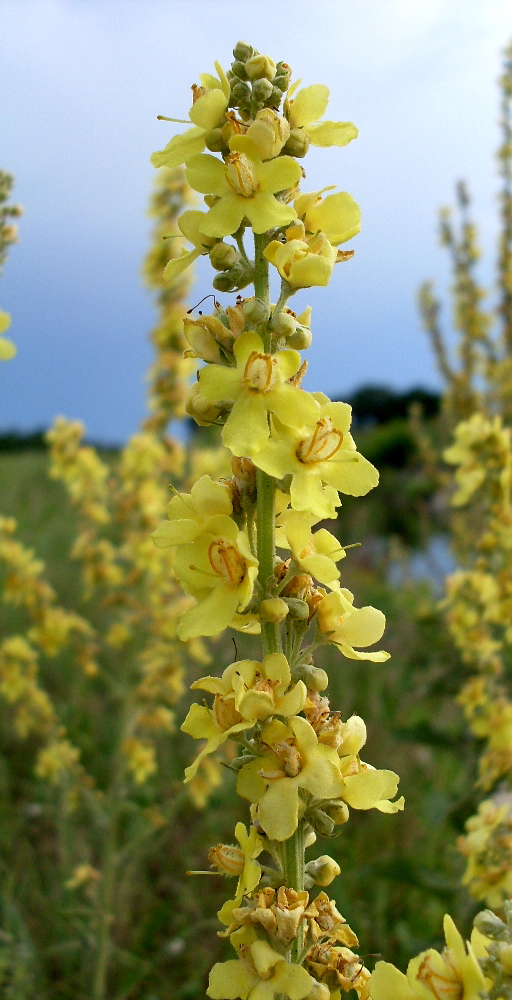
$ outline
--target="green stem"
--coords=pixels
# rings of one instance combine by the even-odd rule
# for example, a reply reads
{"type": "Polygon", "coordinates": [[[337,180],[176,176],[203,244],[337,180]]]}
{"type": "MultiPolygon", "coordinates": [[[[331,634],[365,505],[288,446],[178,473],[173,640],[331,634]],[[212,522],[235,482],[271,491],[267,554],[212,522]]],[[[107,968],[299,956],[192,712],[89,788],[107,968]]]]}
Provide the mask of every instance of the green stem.
{"type": "MultiPolygon", "coordinates": [[[[281,849],[281,857],[284,875],[284,880],[287,887],[300,891],[304,890],[304,821],[300,819],[297,829],[292,837],[283,842],[281,849]]],[[[300,929],[298,934],[293,943],[291,955],[292,962],[298,963],[303,949],[303,930],[300,929]]]]}
{"type": "Polygon", "coordinates": [[[293,293],[292,289],[291,289],[289,284],[283,278],[281,285],[281,289],[279,298],[273,311],[273,316],[283,311],[285,307],[288,300],[293,293]]]}
{"type": "MultiPolygon", "coordinates": [[[[260,469],[257,469],[257,522],[258,526],[257,541],[257,549],[259,565],[259,582],[264,595],[267,590],[268,580],[274,576],[275,541],[274,525],[275,521],[275,491],[274,480],[260,469]]],[[[261,633],[264,656],[268,654],[281,651],[281,639],[280,630],[277,625],[267,622],[261,622],[261,633]]]]}
{"type": "MultiPolygon", "coordinates": [[[[259,582],[264,595],[267,591],[268,582],[274,575],[275,549],[275,480],[257,468],[257,552],[259,564],[259,582]]],[[[258,332],[262,338],[265,352],[270,352],[272,339],[268,321],[270,313],[270,298],[268,264],[263,254],[267,241],[265,235],[255,235],[255,252],[254,279],[255,297],[266,305],[266,317],[258,326],[258,332]]],[[[285,882],[288,887],[298,890],[304,890],[304,822],[300,820],[295,834],[282,844],[280,850],[285,882]]],[[[279,626],[271,623],[262,622],[261,631],[263,655],[282,651],[281,632],[279,626]]],[[[300,962],[303,945],[303,933],[301,930],[292,945],[291,956],[293,962],[300,962]]],[[[283,284],[278,305],[279,309],[283,308],[286,300],[285,289],[283,284]]]]}
{"type": "Polygon", "coordinates": [[[257,331],[263,339],[265,353],[271,351],[271,332],[268,328],[268,320],[270,312],[269,265],[263,253],[267,244],[266,236],[254,234],[255,253],[254,270],[254,281],[255,297],[266,305],[266,315],[257,326],[257,331]]]}

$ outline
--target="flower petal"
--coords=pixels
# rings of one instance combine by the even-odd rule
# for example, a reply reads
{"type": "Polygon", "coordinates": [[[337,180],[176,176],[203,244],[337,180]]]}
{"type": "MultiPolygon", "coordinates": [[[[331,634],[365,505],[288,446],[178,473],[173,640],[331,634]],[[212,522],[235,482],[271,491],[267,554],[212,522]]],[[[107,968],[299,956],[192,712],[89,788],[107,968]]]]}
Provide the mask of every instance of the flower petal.
{"type": "Polygon", "coordinates": [[[279,156],[257,166],[256,172],[257,177],[265,191],[275,194],[277,192],[286,190],[294,186],[301,178],[301,168],[297,161],[288,156],[279,156]]]}
{"type": "Polygon", "coordinates": [[[271,840],[283,841],[289,839],[294,833],[298,825],[299,792],[296,779],[288,778],[281,778],[270,784],[258,805],[258,818],[261,826],[271,840]]]}
{"type": "Polygon", "coordinates": [[[329,97],[329,90],[326,85],[320,84],[316,84],[307,87],[300,90],[291,104],[289,117],[291,128],[304,127],[318,121],[326,111],[329,97]]]}
{"type": "Polygon", "coordinates": [[[194,607],[189,609],[182,617],[177,628],[177,634],[182,641],[201,636],[217,635],[227,628],[239,604],[239,593],[238,588],[233,588],[228,585],[220,585],[194,607]]]}
{"type": "Polygon", "coordinates": [[[333,146],[344,146],[354,139],[358,137],[358,128],[352,123],[326,121],[317,125],[313,125],[308,128],[308,134],[313,145],[324,147],[333,146]]]}
{"type": "Polygon", "coordinates": [[[227,105],[227,100],[222,90],[218,89],[211,89],[197,100],[194,104],[189,113],[190,120],[196,125],[207,131],[208,131],[224,123],[224,115],[227,105]]]}
{"type": "Polygon", "coordinates": [[[295,209],[290,205],[285,205],[277,200],[270,192],[260,191],[253,198],[239,199],[245,202],[245,210],[241,217],[245,214],[249,219],[256,234],[260,234],[272,229],[288,224],[296,217],[295,209]]]}
{"type": "Polygon", "coordinates": [[[221,195],[225,194],[227,186],[222,162],[215,157],[209,154],[200,154],[192,157],[188,162],[186,171],[187,181],[193,189],[204,194],[214,194],[221,195]]]}
{"type": "Polygon", "coordinates": [[[162,167],[175,167],[184,163],[193,156],[201,153],[205,147],[204,136],[204,130],[196,127],[194,127],[179,135],[172,138],[165,148],[152,154],[151,159],[152,165],[157,168],[162,167]]]}
{"type": "Polygon", "coordinates": [[[209,984],[206,992],[208,997],[218,1000],[234,1000],[238,998],[245,1000],[249,991],[255,980],[248,972],[240,960],[235,959],[215,964],[209,973],[209,984]]]}
{"type": "Polygon", "coordinates": [[[252,205],[254,199],[247,199],[230,192],[211,208],[207,214],[202,228],[206,235],[219,238],[234,233],[239,227],[246,212],[246,205],[252,205]]]}
{"type": "Polygon", "coordinates": [[[222,433],[222,442],[237,456],[251,456],[263,446],[268,438],[269,432],[267,410],[263,394],[256,393],[252,395],[244,392],[236,401],[227,420],[222,433]]]}

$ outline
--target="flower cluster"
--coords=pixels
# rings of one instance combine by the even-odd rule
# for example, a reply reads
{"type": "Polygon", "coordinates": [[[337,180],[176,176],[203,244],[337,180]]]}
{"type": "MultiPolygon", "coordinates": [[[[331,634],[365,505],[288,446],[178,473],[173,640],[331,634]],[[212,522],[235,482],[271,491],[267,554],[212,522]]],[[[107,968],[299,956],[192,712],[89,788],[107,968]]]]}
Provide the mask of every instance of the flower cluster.
{"type": "Polygon", "coordinates": [[[372,648],[384,633],[385,616],[374,607],[357,607],[353,594],[342,585],[339,565],[347,550],[321,522],[335,517],[342,495],[363,496],[378,483],[378,472],[358,451],[350,431],[351,407],[301,386],[307,365],[300,353],[311,345],[311,308],[295,313],[286,303],[299,289],[329,284],[336,262],[353,256],[337,248],[359,232],[360,210],[349,194],[328,189],[303,193],[298,188],[305,174],[300,162],[310,146],[344,146],[358,134],[351,123],[322,121],[329,95],[323,84],[297,89],[289,67],[239,42],[229,73],[215,63],[217,76],[205,74],[193,89],[192,127],[152,158],[156,167],[185,163],[188,183],[205,198],[205,210],[185,210],[177,225],[192,247],[166,265],[165,275],[172,279],[200,255],[208,255],[215,272],[214,290],[237,293],[253,282],[254,292],[225,305],[215,300],[211,314],[198,313],[185,320],[186,355],[200,364],[185,407],[199,426],[217,425],[231,458],[231,474],[217,480],[205,469],[188,491],[176,492],[168,504],[168,518],[152,533],[157,549],[171,550],[174,572],[192,603],[181,616],[176,633],[185,642],[221,634],[227,627],[261,637],[261,654],[231,662],[221,673],[196,679],[191,688],[207,694],[191,706],[181,729],[203,745],[184,776],[187,783],[196,780],[205,764],[229,741],[238,744],[238,755],[229,758],[238,794],[250,804],[251,827],[236,825],[236,844],[219,844],[208,853],[213,870],[237,879],[237,890],[218,912],[237,957],[213,966],[207,992],[211,998],[334,998],[353,989],[367,1000],[369,973],[354,949],[358,939],[323,890],[340,871],[336,862],[324,855],[305,864],[304,851],[320,836],[337,836],[352,809],[395,813],[403,808],[403,798],[396,798],[398,778],[393,771],[374,768],[359,756],[366,741],[366,724],[357,714],[345,719],[329,706],[327,672],[313,663],[314,649],[331,644],[345,658],[384,663],[389,654],[372,648]],[[281,284],[276,303],[270,301],[270,272],[281,284]],[[247,230],[254,236],[254,257],[243,242],[247,230]]]}

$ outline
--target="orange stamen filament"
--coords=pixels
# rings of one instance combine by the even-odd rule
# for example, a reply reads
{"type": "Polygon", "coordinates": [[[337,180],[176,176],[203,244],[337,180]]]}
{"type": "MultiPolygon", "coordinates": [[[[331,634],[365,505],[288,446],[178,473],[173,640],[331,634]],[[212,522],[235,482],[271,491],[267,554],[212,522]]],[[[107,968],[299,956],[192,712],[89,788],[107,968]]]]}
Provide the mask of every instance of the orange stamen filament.
{"type": "Polygon", "coordinates": [[[343,432],[332,426],[331,418],[323,418],[317,422],[314,434],[300,442],[296,452],[297,458],[303,463],[310,463],[327,461],[333,457],[341,447],[343,440],[343,432]]]}

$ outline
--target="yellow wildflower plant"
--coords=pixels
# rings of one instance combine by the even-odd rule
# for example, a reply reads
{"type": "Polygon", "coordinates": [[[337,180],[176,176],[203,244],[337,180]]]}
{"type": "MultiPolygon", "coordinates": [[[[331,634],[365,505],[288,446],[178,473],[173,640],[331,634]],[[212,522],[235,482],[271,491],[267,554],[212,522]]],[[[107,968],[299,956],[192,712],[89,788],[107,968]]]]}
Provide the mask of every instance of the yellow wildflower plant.
{"type": "Polygon", "coordinates": [[[279,952],[272,948],[268,942],[260,939],[252,928],[245,927],[231,935],[231,942],[239,955],[238,959],[215,964],[210,973],[207,995],[214,1000],[233,1000],[237,998],[244,1000],[250,995],[251,1000],[273,1000],[278,995],[283,995],[291,1000],[303,1000],[311,991],[314,981],[302,966],[292,964],[279,952]]]}
{"type": "Polygon", "coordinates": [[[286,717],[297,715],[304,707],[307,695],[306,685],[300,680],[290,688],[291,674],[287,660],[282,653],[267,654],[262,662],[247,660],[237,661],[226,668],[221,677],[204,677],[192,683],[191,690],[204,690],[213,694],[224,703],[231,703],[243,719],[263,721],[275,714],[286,717]]]}
{"type": "Polygon", "coordinates": [[[302,130],[313,145],[323,147],[334,146],[345,146],[358,136],[358,129],[350,122],[319,121],[326,112],[329,99],[329,89],[324,84],[313,84],[298,91],[285,105],[285,114],[292,130],[297,129],[302,130]]]}
{"type": "Polygon", "coordinates": [[[333,190],[331,186],[318,191],[300,194],[295,200],[294,204],[298,217],[302,222],[306,231],[312,234],[322,232],[328,241],[334,246],[347,241],[359,233],[361,224],[361,214],[359,205],[348,192],[338,192],[321,199],[325,190],[333,190]]]}
{"type": "Polygon", "coordinates": [[[276,267],[279,273],[292,289],[305,288],[315,286],[325,286],[329,283],[337,257],[336,249],[321,231],[311,235],[306,235],[304,224],[300,222],[286,229],[286,241],[274,240],[265,248],[265,258],[276,267]]]}
{"type": "Polygon", "coordinates": [[[231,455],[231,473],[216,483],[211,466],[195,462],[200,481],[170,501],[168,519],[153,533],[157,547],[169,550],[175,576],[195,604],[186,608],[176,627],[178,638],[191,641],[233,628],[261,636],[261,649],[192,682],[191,689],[212,696],[213,703],[192,703],[181,730],[204,743],[184,777],[190,788],[228,739],[239,747],[223,762],[236,776],[237,793],[250,803],[251,826],[236,825],[235,844],[217,844],[208,856],[214,871],[239,877],[236,895],[217,914],[239,957],[213,967],[206,994],[214,1000],[274,1000],[339,1000],[340,992],[355,989],[361,1000],[368,1000],[368,969],[353,950],[358,940],[324,892],[310,899],[308,889],[332,883],[341,867],[326,854],[305,863],[305,852],[319,835],[334,836],[350,817],[350,808],[395,813],[403,808],[403,798],[395,799],[399,777],[391,770],[374,768],[359,758],[367,727],[358,715],[343,721],[326,696],[327,672],[313,663],[315,648],[332,642],[347,658],[383,662],[389,654],[365,651],[382,637],[385,619],[375,607],[356,608],[337,565],[347,553],[334,534],[317,523],[335,517],[341,494],[363,496],[378,483],[378,472],[358,451],[350,432],[351,406],[300,388],[307,367],[299,352],[311,346],[311,309],[296,315],[287,303],[300,287],[325,286],[334,276],[334,264],[353,255],[336,249],[359,231],[360,209],[346,191],[323,196],[331,187],[301,195],[302,160],[310,144],[346,146],[358,133],[351,123],[321,121],[329,99],[326,86],[291,87],[291,67],[239,42],[226,77],[231,88],[224,112],[219,85],[211,84],[196,103],[220,115],[196,122],[206,133],[191,136],[211,151],[186,154],[188,182],[205,197],[206,212],[189,213],[180,229],[195,247],[168,268],[173,275],[201,252],[208,252],[216,293],[239,293],[252,282],[254,291],[225,305],[214,298],[214,314],[185,320],[186,358],[203,360],[186,402],[186,411],[201,426],[222,425],[222,442],[231,455]],[[275,303],[270,298],[270,264],[282,281],[275,303]],[[244,242],[250,231],[254,242],[254,256],[244,242]]]}
{"type": "Polygon", "coordinates": [[[450,915],[444,915],[444,927],[446,946],[441,954],[433,949],[429,949],[410,961],[406,976],[389,963],[378,961],[369,983],[371,1000],[454,1000],[480,1000],[485,988],[485,980],[477,959],[470,943],[465,944],[450,915]]]}
{"type": "Polygon", "coordinates": [[[207,518],[218,515],[229,517],[232,513],[232,503],[229,491],[225,485],[213,481],[209,475],[205,474],[193,485],[190,494],[182,493],[175,495],[168,504],[168,521],[162,522],[152,535],[157,546],[162,548],[194,541],[204,529],[207,518]]]}
{"type": "Polygon", "coordinates": [[[372,607],[354,608],[353,604],[354,596],[343,587],[323,596],[317,606],[317,615],[319,631],[327,637],[347,658],[383,662],[390,657],[386,651],[372,652],[363,652],[353,647],[364,647],[372,645],[381,639],[385,626],[385,617],[381,611],[372,607]]]}
{"type": "Polygon", "coordinates": [[[318,522],[316,517],[305,512],[286,509],[276,519],[276,546],[289,548],[297,566],[313,577],[319,582],[328,586],[340,578],[340,572],[335,563],[346,557],[346,552],[333,534],[323,527],[312,534],[311,527],[318,522]]]}
{"type": "Polygon", "coordinates": [[[276,719],[264,727],[261,738],[262,747],[268,747],[267,753],[244,766],[240,772],[237,784],[238,793],[258,805],[257,815],[260,825],[270,839],[280,841],[288,840],[297,829],[301,802],[299,789],[304,789],[318,799],[337,798],[344,788],[338,755],[331,747],[320,744],[313,728],[304,718],[298,716],[290,719],[287,726],[276,719]]]}
{"type": "Polygon", "coordinates": [[[182,234],[194,247],[191,251],[182,250],[180,256],[169,260],[164,270],[163,275],[166,280],[171,281],[189,266],[200,256],[208,253],[217,241],[213,238],[205,235],[201,228],[203,222],[205,218],[205,213],[198,210],[188,210],[183,213],[178,222],[179,228],[182,234]]]}
{"type": "Polygon", "coordinates": [[[235,614],[245,610],[253,595],[254,582],[258,572],[258,560],[253,554],[247,534],[239,529],[233,519],[223,514],[206,518],[203,528],[194,540],[179,547],[174,559],[174,571],[186,591],[197,600],[196,605],[185,612],[178,627],[178,636],[183,640],[206,635],[216,635],[230,624],[235,614]]]}
{"type": "Polygon", "coordinates": [[[185,770],[185,782],[190,781],[195,775],[204,758],[218,749],[224,742],[235,734],[253,727],[256,723],[256,719],[245,719],[237,712],[233,701],[227,701],[216,696],[213,709],[209,709],[203,705],[193,704],[190,708],[186,718],[181,727],[182,731],[196,739],[206,740],[206,744],[192,763],[185,770]]]}
{"type": "MultiPolygon", "coordinates": [[[[176,167],[189,161],[190,157],[201,152],[205,149],[209,132],[225,122],[225,113],[228,106],[230,94],[230,86],[225,73],[219,63],[215,61],[215,68],[218,74],[218,78],[208,74],[200,74],[201,86],[193,86],[193,105],[189,112],[189,117],[193,127],[181,135],[174,137],[167,145],[165,149],[152,154],[151,161],[154,167],[176,167]]],[[[175,119],[163,119],[172,121],[175,119]]]]}
{"type": "Polygon", "coordinates": [[[249,331],[241,334],[234,344],[235,368],[211,364],[199,371],[199,383],[201,395],[211,402],[222,400],[233,402],[233,406],[224,426],[222,434],[223,443],[237,456],[253,455],[264,445],[269,436],[268,412],[274,413],[285,425],[299,427],[315,419],[320,410],[318,404],[310,394],[292,385],[289,380],[295,376],[301,364],[300,355],[291,348],[273,354],[265,353],[262,339],[258,334],[249,331]]]}
{"type": "Polygon", "coordinates": [[[290,157],[284,156],[263,162],[254,154],[252,144],[241,147],[248,152],[237,150],[230,153],[224,165],[212,155],[200,154],[189,159],[187,165],[187,179],[192,189],[206,195],[214,195],[218,200],[206,214],[201,229],[206,236],[221,238],[238,230],[244,218],[248,218],[255,233],[259,234],[290,223],[297,215],[293,206],[285,204],[274,196],[278,193],[290,189],[299,181],[301,174],[300,166],[290,157]]]}
{"type": "Polygon", "coordinates": [[[494,910],[501,910],[504,900],[512,898],[512,799],[509,792],[499,792],[491,799],[486,799],[479,804],[477,814],[470,817],[466,823],[466,835],[458,838],[458,848],[468,861],[462,880],[473,896],[494,910]]]}
{"type": "Polygon", "coordinates": [[[274,434],[252,459],[256,465],[269,475],[280,479],[291,475],[290,494],[292,507],[297,510],[310,512],[319,518],[332,517],[332,493],[324,491],[324,483],[338,491],[353,496],[363,496],[378,483],[378,471],[358,451],[349,430],[351,419],[351,407],[346,403],[330,402],[322,393],[315,393],[314,397],[321,407],[317,421],[301,427],[276,426],[274,420],[274,434]]]}
{"type": "MultiPolygon", "coordinates": [[[[17,350],[13,342],[9,339],[3,336],[0,336],[0,361],[10,360],[16,356],[17,350]]],[[[11,324],[11,315],[0,309],[0,335],[3,335],[9,328],[11,324]]]]}

